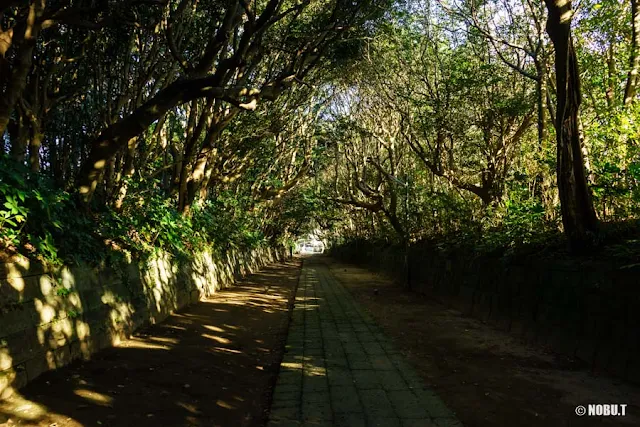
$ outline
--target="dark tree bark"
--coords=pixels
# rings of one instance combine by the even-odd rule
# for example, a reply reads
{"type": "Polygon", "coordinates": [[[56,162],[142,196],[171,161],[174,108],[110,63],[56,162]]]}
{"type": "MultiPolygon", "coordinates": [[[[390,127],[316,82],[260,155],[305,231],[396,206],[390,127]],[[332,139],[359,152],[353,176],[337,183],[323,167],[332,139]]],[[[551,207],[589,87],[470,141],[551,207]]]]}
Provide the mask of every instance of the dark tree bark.
{"type": "Polygon", "coordinates": [[[103,173],[108,160],[127,145],[129,140],[139,135],[155,121],[164,116],[171,108],[199,98],[210,97],[231,102],[244,109],[250,109],[255,108],[255,103],[261,99],[273,100],[293,81],[288,75],[265,85],[259,89],[243,87],[235,87],[225,88],[211,85],[216,83],[216,76],[189,80],[179,80],[168,86],[129,115],[104,130],[97,139],[92,142],[90,154],[78,179],[78,189],[82,200],[85,204],[90,201],[103,173]]]}
{"type": "Polygon", "coordinates": [[[579,109],[581,101],[581,92],[577,60],[571,35],[572,1],[560,0],[545,0],[548,11],[547,31],[554,45],[557,93],[556,112],[557,154],[557,179],[564,231],[572,251],[581,251],[593,245],[598,228],[598,222],[587,182],[579,131],[579,109]]]}
{"type": "MultiPolygon", "coordinates": [[[[26,86],[28,74],[31,68],[37,39],[41,29],[41,18],[44,12],[45,6],[45,0],[33,0],[30,5],[25,20],[16,27],[14,39],[8,43],[4,43],[2,48],[3,52],[0,59],[6,62],[4,54],[10,47],[17,49],[11,65],[4,64],[9,71],[4,74],[0,73],[0,87],[5,84],[5,90],[0,91],[0,137],[6,130],[12,114],[26,86]]],[[[0,26],[0,35],[4,34],[0,26]]],[[[0,66],[4,65],[0,60],[0,66]]],[[[11,5],[12,1],[7,3],[11,5]]]]}
{"type": "Polygon", "coordinates": [[[125,179],[121,182],[118,190],[118,194],[114,203],[114,209],[118,212],[122,211],[124,201],[128,191],[128,186],[129,184],[128,179],[132,178],[135,172],[135,166],[134,161],[137,142],[137,138],[133,137],[128,143],[128,146],[125,155],[123,170],[123,176],[125,179]]]}
{"type": "Polygon", "coordinates": [[[10,139],[10,155],[15,161],[22,164],[25,160],[29,137],[28,132],[28,127],[26,123],[26,119],[21,111],[16,111],[15,117],[8,123],[8,128],[10,139]]]}
{"type": "Polygon", "coordinates": [[[640,68],[640,8],[637,0],[631,0],[632,12],[632,33],[630,63],[630,68],[628,74],[624,96],[624,105],[628,105],[632,103],[635,98],[640,68]]]}

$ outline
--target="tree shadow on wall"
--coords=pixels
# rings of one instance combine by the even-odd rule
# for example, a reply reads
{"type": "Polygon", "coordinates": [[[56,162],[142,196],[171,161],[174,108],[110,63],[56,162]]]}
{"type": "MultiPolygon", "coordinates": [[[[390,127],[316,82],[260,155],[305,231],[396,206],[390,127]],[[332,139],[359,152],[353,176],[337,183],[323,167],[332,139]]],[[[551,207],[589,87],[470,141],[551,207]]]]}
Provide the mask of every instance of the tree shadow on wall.
{"type": "Polygon", "coordinates": [[[273,350],[281,347],[288,318],[287,314],[290,292],[294,289],[298,274],[297,263],[290,262],[270,267],[212,298],[195,305],[168,318],[166,322],[146,328],[118,346],[101,351],[89,361],[77,361],[65,367],[42,375],[8,400],[0,403],[0,424],[9,420],[16,425],[58,426],[157,426],[261,425],[266,399],[265,391],[278,369],[279,357],[273,350]]]}

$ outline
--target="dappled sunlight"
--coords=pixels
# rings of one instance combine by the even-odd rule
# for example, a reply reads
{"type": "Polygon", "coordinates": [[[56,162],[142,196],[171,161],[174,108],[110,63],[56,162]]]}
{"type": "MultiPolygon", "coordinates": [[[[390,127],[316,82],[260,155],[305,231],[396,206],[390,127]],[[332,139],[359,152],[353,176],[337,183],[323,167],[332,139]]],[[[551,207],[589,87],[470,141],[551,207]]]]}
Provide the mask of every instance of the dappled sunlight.
{"type": "Polygon", "coordinates": [[[21,277],[7,277],[6,281],[13,289],[21,295],[25,288],[25,280],[21,277]]]}
{"type": "Polygon", "coordinates": [[[0,348],[0,371],[3,371],[12,367],[13,358],[10,355],[9,351],[5,348],[0,348]]]}
{"type": "Polygon", "coordinates": [[[160,321],[162,316],[178,308],[176,289],[176,275],[177,271],[173,265],[170,255],[166,253],[158,254],[158,255],[147,263],[146,268],[143,273],[143,282],[146,284],[144,288],[145,295],[147,299],[149,308],[152,309],[152,321],[160,321]]]}
{"type": "Polygon", "coordinates": [[[178,338],[174,338],[162,337],[155,336],[147,338],[147,341],[150,341],[156,343],[161,343],[172,346],[175,346],[179,344],[179,340],[178,338]]]}
{"type": "Polygon", "coordinates": [[[157,350],[170,350],[180,343],[179,339],[166,337],[152,336],[143,337],[141,336],[136,336],[119,344],[119,347],[124,348],[150,349],[157,350]]]}
{"type": "Polygon", "coordinates": [[[306,365],[305,363],[304,370],[304,374],[307,376],[321,376],[323,377],[327,375],[325,367],[320,366],[306,365]]]}
{"type": "Polygon", "coordinates": [[[233,325],[223,324],[223,326],[227,329],[235,330],[239,330],[240,328],[237,326],[233,325]]]}
{"type": "MultiPolygon", "coordinates": [[[[33,319],[33,325],[15,323],[15,337],[32,339],[37,347],[34,360],[25,366],[23,353],[19,353],[18,370],[13,370],[16,364],[14,348],[18,341],[9,341],[8,346],[0,347],[0,396],[7,397],[13,393],[14,403],[0,407],[0,419],[31,420],[38,425],[47,426],[57,420],[71,420],[73,426],[96,425],[96,420],[109,421],[108,414],[97,412],[101,408],[112,409],[127,403],[131,387],[142,387],[143,392],[167,400],[166,404],[183,411],[182,419],[200,414],[203,410],[196,400],[173,400],[164,390],[163,384],[179,383],[180,393],[203,393],[208,383],[221,375],[228,376],[236,372],[252,372],[256,375],[270,375],[267,369],[271,349],[262,335],[248,340],[242,337],[257,328],[246,325],[264,323],[264,317],[286,312],[287,298],[280,294],[278,274],[269,274],[269,291],[265,293],[265,287],[254,281],[229,289],[203,302],[199,309],[177,313],[150,334],[143,331],[126,340],[134,329],[145,322],[142,313],[152,323],[162,320],[186,300],[178,294],[180,274],[168,258],[160,256],[144,264],[145,270],[133,265],[127,267],[122,279],[83,267],[27,277],[22,295],[31,295],[21,304],[32,311],[15,320],[33,319]],[[27,387],[24,393],[15,391],[14,385],[21,387],[45,371],[61,368],[76,359],[90,360],[86,366],[100,366],[86,370],[77,363],[68,368],[78,374],[64,374],[58,381],[55,373],[46,373],[46,382],[34,389],[27,387]],[[129,364],[144,363],[148,366],[130,372],[129,364]],[[198,352],[200,360],[193,360],[189,352],[198,352]],[[251,362],[256,355],[261,355],[259,363],[251,362]],[[116,345],[110,349],[95,355],[96,351],[116,345]],[[26,335],[23,324],[31,328],[26,335]],[[229,359],[232,364],[215,361],[229,359]],[[129,362],[127,355],[139,361],[129,362]],[[180,375],[173,369],[185,369],[180,375]],[[225,321],[211,321],[219,316],[225,321]]],[[[253,401],[238,395],[233,397],[220,397],[217,407],[231,411],[243,407],[239,403],[253,401]]]]}
{"type": "Polygon", "coordinates": [[[126,344],[121,344],[123,347],[128,348],[146,349],[161,350],[171,350],[172,346],[164,345],[147,341],[131,340],[133,341],[127,341],[126,344]]]}
{"type": "Polygon", "coordinates": [[[194,405],[190,403],[181,402],[177,402],[177,406],[181,407],[187,411],[192,414],[197,415],[201,414],[201,411],[194,405]]]}
{"type": "Polygon", "coordinates": [[[239,350],[232,349],[223,347],[213,347],[212,349],[217,352],[220,352],[234,354],[243,354],[243,352],[239,350]]]}
{"type": "Polygon", "coordinates": [[[162,325],[167,329],[172,330],[176,332],[188,330],[185,327],[176,325],[162,325]]]}
{"type": "Polygon", "coordinates": [[[294,370],[294,371],[303,369],[303,363],[284,362],[280,364],[281,369],[290,370],[294,370]]]}
{"type": "Polygon", "coordinates": [[[221,344],[230,344],[231,342],[229,339],[221,337],[208,334],[202,334],[203,337],[209,339],[213,340],[221,344]]]}
{"type": "Polygon", "coordinates": [[[6,282],[18,296],[17,300],[22,301],[23,296],[28,278],[25,277],[25,273],[31,270],[31,262],[26,258],[22,256],[18,256],[10,262],[2,264],[3,269],[0,273],[4,279],[3,282],[6,282]]]}
{"type": "Polygon", "coordinates": [[[216,403],[216,405],[225,409],[228,409],[231,410],[236,408],[231,404],[223,400],[217,400],[216,403]]]}
{"type": "Polygon", "coordinates": [[[211,325],[204,325],[204,328],[208,329],[212,331],[217,332],[223,333],[226,331],[221,328],[211,325]]]}
{"type": "Polygon", "coordinates": [[[18,393],[14,393],[11,397],[0,401],[0,414],[5,414],[11,417],[22,420],[33,421],[43,418],[48,411],[48,408],[25,398],[18,393]]]}
{"type": "Polygon", "coordinates": [[[86,389],[75,389],[74,394],[87,400],[96,405],[111,407],[113,404],[113,398],[104,394],[94,391],[86,389]]]}

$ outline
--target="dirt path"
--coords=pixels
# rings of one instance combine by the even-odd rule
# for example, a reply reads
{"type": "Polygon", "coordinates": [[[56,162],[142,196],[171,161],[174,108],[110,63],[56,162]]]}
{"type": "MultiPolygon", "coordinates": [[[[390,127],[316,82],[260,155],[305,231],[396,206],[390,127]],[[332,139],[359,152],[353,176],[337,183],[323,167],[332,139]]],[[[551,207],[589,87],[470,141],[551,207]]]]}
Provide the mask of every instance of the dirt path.
{"type": "Polygon", "coordinates": [[[65,368],[44,374],[20,392],[22,397],[0,403],[0,426],[21,425],[57,427],[102,426],[257,426],[264,424],[284,344],[289,316],[289,309],[300,272],[300,262],[296,260],[271,266],[209,299],[172,316],[163,323],[146,329],[118,347],[99,352],[90,362],[75,363],[65,368]]]}
{"type": "Polygon", "coordinates": [[[506,334],[478,321],[414,293],[404,291],[389,280],[364,269],[327,259],[330,269],[356,299],[376,320],[398,349],[405,355],[425,381],[425,385],[434,389],[466,427],[554,427],[616,425],[627,426],[640,426],[640,389],[603,377],[595,377],[584,371],[572,369],[570,365],[539,349],[527,346],[506,334]],[[578,417],[574,412],[577,405],[584,405],[590,403],[628,403],[627,417],[578,417]]]}

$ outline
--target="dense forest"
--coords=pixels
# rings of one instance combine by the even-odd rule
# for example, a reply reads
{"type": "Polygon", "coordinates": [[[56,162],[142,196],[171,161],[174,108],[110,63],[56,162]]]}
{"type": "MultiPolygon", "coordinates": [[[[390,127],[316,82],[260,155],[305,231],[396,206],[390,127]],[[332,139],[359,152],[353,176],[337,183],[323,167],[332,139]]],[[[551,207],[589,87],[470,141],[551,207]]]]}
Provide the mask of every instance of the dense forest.
{"type": "Polygon", "coordinates": [[[598,249],[610,241],[623,242],[625,250],[633,251],[640,208],[640,107],[638,92],[640,61],[640,12],[637,0],[514,0],[237,0],[0,0],[0,131],[3,147],[0,168],[0,237],[6,253],[18,252],[56,263],[74,259],[100,260],[109,249],[146,253],[162,248],[180,256],[205,245],[218,249],[288,243],[310,230],[321,229],[330,240],[364,239],[397,242],[431,241],[440,246],[466,245],[479,250],[511,249],[529,245],[560,245],[578,253],[598,249]]]}

